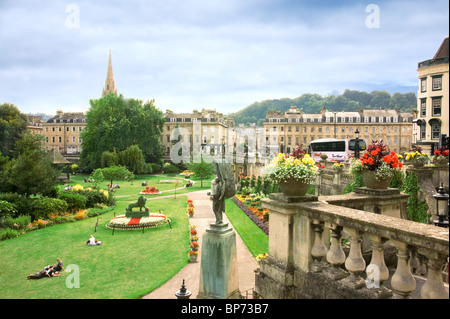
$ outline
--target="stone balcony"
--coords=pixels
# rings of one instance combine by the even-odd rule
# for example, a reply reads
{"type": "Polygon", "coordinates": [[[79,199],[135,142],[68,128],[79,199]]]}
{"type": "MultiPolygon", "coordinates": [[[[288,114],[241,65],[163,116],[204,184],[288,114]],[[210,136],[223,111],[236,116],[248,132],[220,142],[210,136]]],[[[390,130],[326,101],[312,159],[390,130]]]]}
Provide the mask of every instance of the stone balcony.
{"type": "Polygon", "coordinates": [[[339,196],[328,196],[325,200],[316,196],[288,197],[281,194],[271,194],[269,199],[262,199],[263,207],[270,209],[269,257],[261,261],[255,277],[255,292],[260,298],[271,299],[301,299],[305,298],[324,299],[349,298],[360,299],[410,298],[412,294],[425,299],[449,298],[448,285],[444,285],[441,271],[449,257],[449,230],[404,219],[401,212],[404,198],[400,193],[388,188],[387,193],[366,191],[339,196]],[[416,291],[417,283],[412,271],[411,262],[417,265],[418,259],[424,271],[424,284],[416,291]],[[388,247],[392,247],[396,258],[390,272],[385,261],[385,252],[388,247]],[[346,249],[342,244],[345,239],[350,248],[346,249]],[[378,205],[379,213],[373,211],[378,205]],[[368,249],[363,247],[365,241],[368,245],[368,249]],[[369,258],[363,256],[368,250],[369,258]],[[389,288],[384,284],[389,282],[389,288]]]}

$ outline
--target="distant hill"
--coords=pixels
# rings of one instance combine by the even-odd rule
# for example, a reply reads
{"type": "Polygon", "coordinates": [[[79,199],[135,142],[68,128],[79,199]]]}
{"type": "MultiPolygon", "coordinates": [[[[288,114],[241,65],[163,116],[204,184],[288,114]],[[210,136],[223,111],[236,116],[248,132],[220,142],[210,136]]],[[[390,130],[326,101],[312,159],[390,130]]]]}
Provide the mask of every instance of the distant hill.
{"type": "Polygon", "coordinates": [[[303,113],[319,113],[324,105],[328,111],[357,111],[360,109],[378,109],[382,108],[389,109],[393,109],[397,108],[400,112],[411,112],[417,108],[417,98],[415,92],[403,93],[397,92],[391,95],[389,92],[375,90],[369,93],[367,92],[346,89],[343,94],[339,95],[322,96],[317,94],[306,93],[296,98],[289,98],[266,100],[259,102],[255,102],[241,110],[237,112],[227,115],[235,119],[235,124],[243,124],[256,123],[261,126],[264,121],[267,111],[271,111],[278,110],[282,112],[286,111],[292,106],[297,106],[298,109],[303,108],[303,113]]]}

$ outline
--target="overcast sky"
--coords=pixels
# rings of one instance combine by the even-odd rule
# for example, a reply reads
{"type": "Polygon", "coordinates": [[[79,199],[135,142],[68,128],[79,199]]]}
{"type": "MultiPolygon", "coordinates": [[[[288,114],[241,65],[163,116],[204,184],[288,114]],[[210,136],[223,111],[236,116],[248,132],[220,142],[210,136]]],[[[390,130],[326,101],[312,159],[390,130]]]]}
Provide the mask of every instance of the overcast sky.
{"type": "Polygon", "coordinates": [[[127,98],[154,99],[157,107],[164,111],[169,108],[175,112],[190,112],[194,109],[211,108],[223,113],[229,113],[243,108],[256,101],[286,97],[294,98],[306,93],[317,93],[323,95],[342,93],[346,88],[371,92],[373,89],[404,93],[418,90],[417,63],[424,60],[431,59],[448,33],[449,23],[449,8],[447,0],[417,1],[318,1],[272,0],[151,0],[89,0],[0,0],[0,103],[13,103],[24,113],[44,112],[53,116],[58,108],[65,112],[89,110],[89,99],[100,99],[106,76],[109,52],[111,48],[116,89],[127,98]]]}

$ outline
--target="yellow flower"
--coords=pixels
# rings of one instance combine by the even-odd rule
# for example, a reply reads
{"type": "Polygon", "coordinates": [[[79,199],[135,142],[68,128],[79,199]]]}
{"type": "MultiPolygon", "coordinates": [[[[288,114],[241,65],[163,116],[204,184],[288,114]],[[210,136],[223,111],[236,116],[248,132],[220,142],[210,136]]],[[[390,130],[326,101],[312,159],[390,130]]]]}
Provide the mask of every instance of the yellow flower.
{"type": "Polygon", "coordinates": [[[71,188],[76,191],[80,190],[84,190],[84,187],[79,184],[76,185],[71,188]]]}

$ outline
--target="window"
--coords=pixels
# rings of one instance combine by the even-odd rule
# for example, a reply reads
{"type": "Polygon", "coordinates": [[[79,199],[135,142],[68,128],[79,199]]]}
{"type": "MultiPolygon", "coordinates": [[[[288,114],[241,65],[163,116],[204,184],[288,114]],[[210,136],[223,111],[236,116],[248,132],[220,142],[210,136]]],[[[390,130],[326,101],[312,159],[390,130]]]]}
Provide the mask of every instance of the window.
{"type": "Polygon", "coordinates": [[[420,101],[420,114],[422,117],[426,117],[426,98],[422,98],[420,101]]]}
{"type": "Polygon", "coordinates": [[[364,117],[364,121],[366,124],[369,120],[369,118],[368,117],[364,117]]]}
{"type": "Polygon", "coordinates": [[[72,137],[72,143],[75,143],[75,137],[72,137]]]}
{"type": "Polygon", "coordinates": [[[420,139],[423,140],[426,138],[426,125],[421,125],[420,128],[420,139]]]}
{"type": "Polygon", "coordinates": [[[329,133],[330,132],[330,128],[328,125],[326,128],[326,132],[329,133]]]}
{"type": "Polygon", "coordinates": [[[433,97],[432,100],[432,116],[440,116],[441,114],[441,97],[433,97]]]}
{"type": "Polygon", "coordinates": [[[76,131],[76,127],[73,127],[72,131],[75,132],[76,131]]]}
{"type": "Polygon", "coordinates": [[[432,90],[434,91],[438,90],[442,90],[442,75],[437,75],[439,76],[433,76],[432,79],[432,90]]]}
{"type": "Polygon", "coordinates": [[[273,126],[273,132],[276,132],[277,130],[276,126],[273,126]]]}
{"type": "Polygon", "coordinates": [[[296,126],[296,132],[299,132],[299,126],[296,126]]]}
{"type": "Polygon", "coordinates": [[[52,137],[52,141],[54,144],[55,140],[55,137],[52,137]]]}
{"type": "Polygon", "coordinates": [[[365,133],[368,133],[369,128],[366,126],[365,129],[365,133]]]}
{"type": "Polygon", "coordinates": [[[288,132],[291,132],[292,131],[292,127],[290,126],[288,126],[288,132]]]}
{"type": "Polygon", "coordinates": [[[314,132],[314,127],[311,127],[311,133],[314,132]]]}
{"type": "Polygon", "coordinates": [[[431,127],[432,127],[432,139],[439,139],[439,138],[441,131],[441,127],[439,123],[434,122],[431,127]]]}
{"type": "Polygon", "coordinates": [[[425,76],[424,78],[422,78],[420,79],[421,83],[421,92],[426,92],[427,86],[427,80],[425,76]]]}
{"type": "Polygon", "coordinates": [[[62,142],[62,138],[60,136],[58,139],[59,143],[61,143],[62,142]]]}

